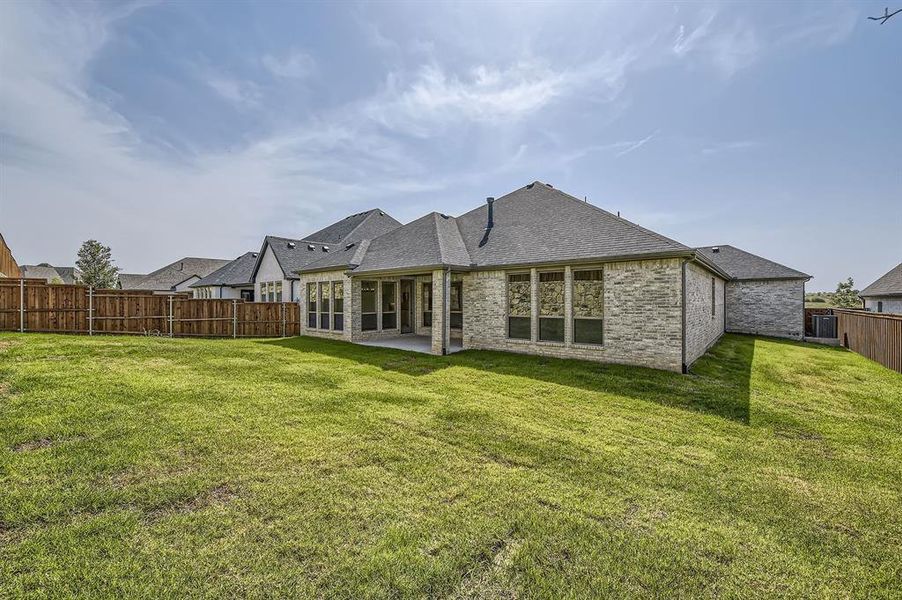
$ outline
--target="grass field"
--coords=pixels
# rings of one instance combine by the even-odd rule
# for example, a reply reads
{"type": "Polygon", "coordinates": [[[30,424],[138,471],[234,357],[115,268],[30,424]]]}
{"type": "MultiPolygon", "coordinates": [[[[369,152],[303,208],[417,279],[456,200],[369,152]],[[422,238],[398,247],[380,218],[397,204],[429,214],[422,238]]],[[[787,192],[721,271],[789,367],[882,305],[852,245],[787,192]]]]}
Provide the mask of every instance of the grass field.
{"type": "Polygon", "coordinates": [[[434,357],[304,338],[246,341],[1,334],[0,339],[0,597],[425,597],[898,597],[902,587],[902,377],[844,349],[727,335],[687,376],[644,369],[480,352],[434,357]]]}

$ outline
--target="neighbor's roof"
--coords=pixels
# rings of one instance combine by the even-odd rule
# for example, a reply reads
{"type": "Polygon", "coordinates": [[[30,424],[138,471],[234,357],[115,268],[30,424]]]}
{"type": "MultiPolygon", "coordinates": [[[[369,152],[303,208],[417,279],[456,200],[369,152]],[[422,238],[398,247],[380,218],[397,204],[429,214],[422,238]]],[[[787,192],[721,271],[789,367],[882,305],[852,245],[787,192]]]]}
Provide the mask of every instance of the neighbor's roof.
{"type": "Polygon", "coordinates": [[[125,282],[121,273],[119,277],[120,284],[123,289],[136,290],[171,291],[179,284],[195,276],[203,278],[231,261],[224,259],[185,257],[139,278],[135,278],[130,274],[125,274],[125,282]]]}
{"type": "Polygon", "coordinates": [[[55,268],[63,282],[67,284],[75,284],[77,280],[81,279],[82,273],[75,267],[55,267],[55,268]]]}
{"type": "MultiPolygon", "coordinates": [[[[493,204],[493,227],[487,232],[487,208],[485,204],[457,218],[432,213],[372,240],[354,272],[408,269],[441,266],[485,267],[595,260],[635,256],[692,255],[692,249],[666,237],[646,229],[540,182],[534,182],[495,200],[493,204]]],[[[301,271],[321,270],[330,265],[341,266],[334,258],[333,262],[317,261],[301,271]]],[[[344,266],[353,267],[355,263],[347,261],[344,266]]]]}
{"type": "Polygon", "coordinates": [[[117,277],[121,288],[124,289],[131,289],[147,276],[146,274],[118,273],[117,277]]]}
{"type": "Polygon", "coordinates": [[[372,209],[348,217],[302,239],[293,239],[267,235],[252,271],[255,275],[267,246],[271,248],[287,279],[297,279],[297,272],[311,264],[331,257],[333,253],[339,253],[345,250],[345,246],[353,243],[357,245],[361,240],[376,238],[401,226],[399,222],[380,209],[372,209]]]}
{"type": "Polygon", "coordinates": [[[251,284],[251,278],[256,260],[257,252],[247,252],[191,285],[188,287],[223,286],[235,286],[251,284]]]}
{"type": "Polygon", "coordinates": [[[859,292],[859,296],[864,297],[902,295],[902,262],[895,267],[859,292]]]}
{"type": "Polygon", "coordinates": [[[402,224],[380,209],[374,208],[347,217],[303,238],[305,241],[326,244],[348,243],[364,239],[371,239],[398,227],[402,224]]]}
{"type": "Polygon", "coordinates": [[[725,271],[732,279],[745,280],[810,279],[810,275],[734,247],[729,245],[699,247],[696,250],[700,255],[725,271]]]}
{"type": "Polygon", "coordinates": [[[43,264],[41,265],[20,265],[20,270],[23,278],[44,279],[49,282],[57,278],[65,282],[62,276],[55,267],[43,264]]]}

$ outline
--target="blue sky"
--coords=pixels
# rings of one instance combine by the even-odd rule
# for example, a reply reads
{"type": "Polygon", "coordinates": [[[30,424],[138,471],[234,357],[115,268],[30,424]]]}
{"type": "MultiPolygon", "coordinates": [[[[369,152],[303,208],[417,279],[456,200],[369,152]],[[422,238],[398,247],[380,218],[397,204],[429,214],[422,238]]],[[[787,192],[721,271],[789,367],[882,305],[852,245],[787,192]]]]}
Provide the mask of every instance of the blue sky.
{"type": "Polygon", "coordinates": [[[20,263],[71,264],[82,240],[96,237],[111,246],[118,265],[126,272],[144,272],[183,256],[233,257],[258,248],[265,233],[298,237],[355,211],[378,206],[405,222],[433,210],[457,215],[538,178],[689,245],[732,244],[815,275],[808,289],[829,289],[850,274],[862,287],[902,260],[902,15],[881,26],[864,17],[883,12],[884,3],[622,4],[425,4],[179,2],[118,4],[0,3],[0,228],[20,263]]]}

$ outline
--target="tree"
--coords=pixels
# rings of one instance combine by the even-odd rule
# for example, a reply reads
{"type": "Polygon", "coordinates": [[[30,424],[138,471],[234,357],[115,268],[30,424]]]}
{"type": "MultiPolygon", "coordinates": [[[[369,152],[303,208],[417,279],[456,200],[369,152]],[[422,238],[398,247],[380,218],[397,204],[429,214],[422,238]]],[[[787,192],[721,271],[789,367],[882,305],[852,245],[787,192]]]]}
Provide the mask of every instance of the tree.
{"type": "Polygon", "coordinates": [[[115,287],[119,270],[113,263],[111,256],[111,249],[95,240],[88,240],[83,243],[78,253],[78,259],[75,264],[82,273],[82,282],[86,285],[102,288],[111,288],[115,287]]]}
{"type": "Polygon", "coordinates": [[[835,306],[842,308],[861,308],[861,302],[858,296],[858,290],[854,289],[854,284],[853,280],[850,276],[845,282],[840,281],[837,285],[836,291],[833,297],[833,302],[835,306]]]}

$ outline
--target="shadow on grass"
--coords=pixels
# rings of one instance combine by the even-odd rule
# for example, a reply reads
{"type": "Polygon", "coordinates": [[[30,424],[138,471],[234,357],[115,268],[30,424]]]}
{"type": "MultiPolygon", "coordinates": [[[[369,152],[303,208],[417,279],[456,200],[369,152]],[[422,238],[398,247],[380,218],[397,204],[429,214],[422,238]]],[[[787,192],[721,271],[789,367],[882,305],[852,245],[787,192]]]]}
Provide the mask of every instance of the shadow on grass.
{"type": "Polygon", "coordinates": [[[305,352],[315,353],[375,366],[381,369],[415,377],[423,376],[448,367],[469,368],[506,376],[519,377],[595,392],[625,396],[666,406],[714,415],[744,424],[749,424],[750,380],[755,337],[727,334],[708,353],[693,365],[690,374],[685,375],[648,368],[479,350],[469,350],[442,357],[387,348],[364,346],[338,341],[307,337],[263,341],[259,343],[305,352]]]}

